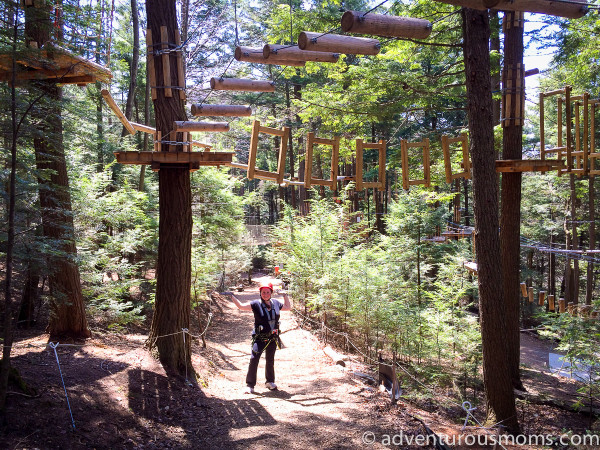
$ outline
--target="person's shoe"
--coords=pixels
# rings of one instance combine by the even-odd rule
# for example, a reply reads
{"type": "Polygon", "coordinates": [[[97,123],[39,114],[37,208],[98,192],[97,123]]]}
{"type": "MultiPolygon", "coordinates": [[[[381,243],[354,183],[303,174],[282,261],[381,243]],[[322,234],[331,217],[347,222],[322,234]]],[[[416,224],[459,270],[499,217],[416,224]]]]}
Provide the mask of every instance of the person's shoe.
{"type": "Polygon", "coordinates": [[[254,388],[250,386],[247,386],[245,390],[244,391],[245,394],[253,394],[254,392],[254,388]]]}
{"type": "Polygon", "coordinates": [[[271,390],[277,390],[277,385],[273,382],[266,382],[265,384],[268,389],[271,390]]]}

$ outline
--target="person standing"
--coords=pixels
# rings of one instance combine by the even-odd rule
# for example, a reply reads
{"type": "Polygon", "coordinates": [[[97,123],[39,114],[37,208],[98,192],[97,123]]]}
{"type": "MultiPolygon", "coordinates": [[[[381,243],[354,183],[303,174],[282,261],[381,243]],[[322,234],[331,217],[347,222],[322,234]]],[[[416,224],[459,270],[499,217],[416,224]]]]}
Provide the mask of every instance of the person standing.
{"type": "Polygon", "coordinates": [[[284,303],[272,298],[273,290],[273,283],[262,283],[259,287],[260,299],[245,303],[241,303],[232,293],[228,293],[239,310],[246,311],[252,311],[254,315],[254,329],[252,335],[252,348],[246,380],[246,388],[245,393],[252,394],[257,381],[257,371],[260,357],[265,351],[266,365],[265,369],[266,387],[270,390],[276,390],[274,364],[275,350],[280,346],[279,329],[279,322],[280,312],[292,310],[287,292],[283,292],[284,303]]]}

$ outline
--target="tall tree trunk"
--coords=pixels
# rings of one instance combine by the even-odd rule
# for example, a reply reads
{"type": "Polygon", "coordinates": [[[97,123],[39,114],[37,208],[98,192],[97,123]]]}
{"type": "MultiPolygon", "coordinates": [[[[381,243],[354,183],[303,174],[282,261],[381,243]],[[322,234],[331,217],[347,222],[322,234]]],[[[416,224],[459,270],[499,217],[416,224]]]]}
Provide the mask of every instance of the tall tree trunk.
{"type": "MultiPolygon", "coordinates": [[[[490,10],[489,14],[490,16],[491,35],[490,44],[490,50],[497,53],[496,58],[492,63],[492,89],[493,93],[499,93],[501,85],[500,62],[499,54],[501,49],[500,42],[500,21],[498,11],[494,10],[490,10]]],[[[494,125],[500,124],[501,106],[500,96],[496,94],[496,98],[493,99],[493,121],[494,125]]],[[[505,13],[505,21],[507,17],[505,13]]]]}
{"type": "Polygon", "coordinates": [[[514,396],[507,360],[507,350],[504,342],[505,326],[505,306],[503,302],[502,281],[501,273],[497,269],[497,256],[500,252],[498,209],[498,188],[496,181],[489,51],[488,47],[490,31],[487,11],[478,11],[463,7],[463,33],[469,128],[471,140],[470,147],[473,164],[473,183],[476,247],[478,270],[480,320],[482,339],[484,384],[488,406],[488,418],[501,422],[512,432],[517,433],[519,429],[514,396]]]}
{"type": "Polygon", "coordinates": [[[16,177],[17,155],[17,140],[18,136],[16,110],[17,111],[15,81],[16,67],[16,49],[18,33],[16,14],[13,14],[14,28],[12,47],[13,56],[12,61],[12,81],[10,90],[11,94],[11,117],[12,133],[8,188],[8,213],[4,289],[4,317],[2,334],[3,342],[2,358],[0,362],[0,412],[5,413],[6,401],[10,369],[10,357],[13,341],[13,287],[12,283],[15,234],[16,177]]]}
{"type": "MultiPolygon", "coordinates": [[[[161,165],[159,172],[159,241],[155,309],[149,338],[149,342],[157,347],[160,361],[168,374],[186,375],[193,381],[193,369],[191,365],[190,342],[181,331],[189,328],[191,305],[191,249],[192,225],[190,174],[189,169],[161,165]]],[[[173,86],[179,86],[177,64],[175,54],[170,52],[168,59],[170,64],[163,68],[163,56],[154,56],[155,78],[157,82],[157,97],[154,101],[156,120],[156,129],[166,136],[173,130],[174,122],[186,120],[184,105],[177,90],[173,90],[171,97],[163,86],[163,70],[169,70],[173,86]]],[[[168,43],[175,43],[175,32],[177,25],[175,0],[147,0],[146,5],[148,26],[151,31],[153,44],[161,42],[161,26],[166,26],[168,43]]],[[[172,145],[162,144],[162,151],[183,151],[182,145],[172,145]]],[[[183,138],[181,133],[172,133],[170,140],[181,142],[183,138]]]]}
{"type": "MultiPolygon", "coordinates": [[[[591,250],[595,249],[595,243],[596,239],[595,234],[595,188],[594,186],[595,176],[589,175],[588,192],[589,203],[588,207],[590,224],[589,229],[589,249],[591,250]]],[[[588,260],[587,269],[586,292],[585,305],[591,305],[594,286],[594,263],[588,260]]]]}
{"type": "MultiPolygon", "coordinates": [[[[292,132],[289,133],[288,148],[288,157],[290,174],[290,178],[293,179],[295,174],[295,168],[293,138],[293,134],[292,132]]],[[[288,114],[290,115],[290,121],[292,121],[291,112],[290,91],[290,87],[287,81],[285,85],[286,89],[286,106],[288,110],[288,114]]],[[[290,203],[292,208],[296,209],[297,205],[296,196],[296,190],[294,185],[291,185],[289,188],[291,199],[290,203]]],[[[297,115],[295,119],[297,123],[301,120],[297,115]]]]}
{"type": "MultiPolygon", "coordinates": [[[[506,335],[505,339],[508,351],[508,361],[513,387],[523,389],[519,371],[520,359],[520,262],[520,226],[521,188],[522,176],[520,172],[510,173],[506,172],[502,174],[500,231],[502,278],[503,282],[504,300],[506,307],[506,335]]],[[[502,159],[522,160],[522,141],[523,119],[521,106],[525,99],[524,93],[523,44],[524,17],[522,12],[504,12],[503,28],[504,38],[503,103],[505,116],[502,121],[503,133],[503,142],[502,159]]]]}
{"type": "MultiPolygon", "coordinates": [[[[575,181],[575,175],[570,174],[571,205],[571,242],[573,250],[579,250],[579,239],[577,225],[577,195],[575,181]]],[[[572,280],[571,287],[571,299],[570,301],[576,304],[579,303],[579,259],[575,258],[573,260],[572,280]]]]}
{"type": "MultiPolygon", "coordinates": [[[[137,0],[131,0],[131,12],[133,36],[133,47],[132,58],[130,66],[130,81],[124,113],[127,119],[131,120],[133,113],[133,109],[137,84],[137,77],[139,61],[139,24],[137,0]]],[[[123,127],[122,136],[127,136],[129,133],[125,127],[123,127]]]]}
{"type": "MultiPolygon", "coordinates": [[[[65,336],[76,338],[90,337],[86,319],[79,271],[76,261],[76,251],[72,210],[66,162],[64,153],[61,104],[62,100],[62,90],[56,83],[42,80],[36,84],[39,90],[44,93],[44,101],[36,111],[39,126],[38,133],[34,139],[36,166],[40,173],[50,173],[49,179],[39,179],[40,188],[39,194],[44,236],[59,243],[59,251],[48,256],[51,272],[49,277],[52,296],[51,309],[48,331],[52,337],[65,336]]],[[[41,8],[26,6],[26,42],[36,41],[40,48],[50,39],[52,8],[48,6],[41,8]]],[[[55,8],[61,8],[59,3],[55,8]]]]}

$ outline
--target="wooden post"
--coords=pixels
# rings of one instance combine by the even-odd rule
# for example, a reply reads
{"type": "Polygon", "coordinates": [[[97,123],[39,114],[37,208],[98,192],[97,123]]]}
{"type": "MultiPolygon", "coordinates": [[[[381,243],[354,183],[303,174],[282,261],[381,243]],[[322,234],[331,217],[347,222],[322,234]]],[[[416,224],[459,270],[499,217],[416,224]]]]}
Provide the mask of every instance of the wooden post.
{"type": "Polygon", "coordinates": [[[559,311],[560,313],[564,313],[565,311],[565,300],[564,298],[560,298],[559,301],[559,311]]]}
{"type": "Polygon", "coordinates": [[[540,142],[540,159],[545,161],[545,127],[544,120],[545,122],[544,105],[544,95],[541,91],[539,94],[539,100],[540,122],[539,126],[540,142]]]}
{"type": "Polygon", "coordinates": [[[373,55],[379,54],[380,48],[380,44],[377,39],[363,38],[330,34],[317,33],[304,31],[300,33],[298,40],[298,45],[302,50],[306,50],[335,53],[373,55]]]}
{"type": "Polygon", "coordinates": [[[574,302],[568,302],[568,313],[573,316],[575,315],[575,306],[574,302]]]}
{"type": "Polygon", "coordinates": [[[394,37],[418,39],[425,39],[430,35],[432,28],[432,24],[427,20],[408,17],[391,16],[355,11],[347,11],[342,15],[341,22],[341,28],[345,32],[374,35],[385,37],[394,37]]]}
{"type": "Polygon", "coordinates": [[[443,154],[444,159],[445,163],[445,174],[446,182],[450,184],[452,181],[452,175],[451,160],[449,139],[447,135],[442,135],[441,138],[443,154]]]}
{"type": "Polygon", "coordinates": [[[260,126],[260,122],[255,120],[253,124],[252,134],[251,136],[249,152],[248,162],[247,179],[254,179],[255,167],[255,163],[257,154],[258,146],[259,134],[260,126]]]}
{"type": "Polygon", "coordinates": [[[180,48],[181,44],[181,38],[180,33],[177,28],[175,31],[175,43],[178,48],[176,55],[177,59],[178,84],[181,89],[179,91],[180,99],[184,100],[186,99],[185,86],[185,79],[182,49],[180,48]]]}
{"type": "Polygon", "coordinates": [[[401,159],[402,171],[403,189],[408,191],[409,187],[409,175],[408,154],[408,150],[407,141],[401,138],[401,159]]]}
{"type": "Polygon", "coordinates": [[[539,303],[538,301],[539,306],[544,306],[545,302],[546,291],[540,291],[539,294],[539,303]]]}
{"type": "Polygon", "coordinates": [[[588,155],[589,155],[590,151],[588,147],[588,133],[589,111],[589,93],[585,92],[583,95],[583,140],[582,151],[583,153],[581,157],[583,160],[583,174],[586,175],[589,173],[588,155]]]}
{"type": "Polygon", "coordinates": [[[392,404],[396,404],[397,402],[397,394],[399,391],[398,381],[397,377],[396,368],[396,354],[397,353],[393,352],[392,367],[392,389],[391,400],[392,404]]]}
{"type": "Polygon", "coordinates": [[[158,152],[162,151],[162,146],[160,141],[162,140],[162,135],[161,131],[157,131],[156,133],[155,142],[155,151],[159,151],[158,152]]]}
{"type": "Polygon", "coordinates": [[[226,122],[204,122],[182,121],[175,121],[174,124],[174,130],[178,132],[188,131],[189,132],[225,132],[229,131],[229,124],[226,122]]]}
{"type": "Polygon", "coordinates": [[[314,51],[301,50],[298,46],[266,44],[263,48],[263,57],[270,60],[274,63],[277,62],[296,61],[305,61],[337,63],[340,54],[334,53],[329,53],[314,51]]]}
{"type": "Polygon", "coordinates": [[[229,78],[211,78],[210,83],[212,90],[226,90],[252,92],[275,92],[275,83],[271,81],[241,79],[229,78]]]}
{"type": "Polygon", "coordinates": [[[548,307],[549,311],[555,311],[555,296],[553,295],[549,295],[548,298],[548,307]]]}
{"type": "Polygon", "coordinates": [[[572,142],[572,131],[571,124],[572,126],[571,109],[571,86],[565,86],[565,107],[566,129],[566,155],[567,163],[566,172],[571,172],[573,167],[572,160],[572,142]]]}
{"type": "Polygon", "coordinates": [[[147,54],[147,66],[149,81],[151,88],[151,94],[152,100],[157,100],[156,81],[156,75],[154,61],[154,50],[152,38],[152,34],[151,29],[148,28],[146,32],[147,54]]]}
{"type": "Polygon", "coordinates": [[[358,138],[356,140],[356,181],[355,179],[356,187],[355,191],[359,191],[363,190],[363,140],[358,138]]]}
{"type": "Polygon", "coordinates": [[[270,60],[264,57],[262,48],[254,48],[242,46],[237,46],[235,50],[234,56],[236,60],[244,62],[267,64],[286,65],[284,66],[303,67],[306,63],[303,61],[290,61],[270,60]]]}
{"type": "MultiPolygon", "coordinates": [[[[165,97],[172,97],[172,89],[169,87],[172,85],[171,80],[170,66],[169,57],[169,53],[163,53],[162,56],[163,81],[164,85],[164,93],[165,97]]],[[[163,51],[169,49],[168,45],[169,41],[168,34],[166,26],[160,26],[161,40],[161,48],[163,51]]]]}
{"type": "Polygon", "coordinates": [[[314,132],[308,132],[307,135],[305,155],[305,164],[304,187],[309,190],[311,186],[312,173],[313,151],[314,140],[315,134],[314,132]]]}
{"type": "Polygon", "coordinates": [[[533,303],[534,299],[534,289],[533,287],[529,287],[528,290],[528,299],[529,303],[533,303]]]}
{"type": "Polygon", "coordinates": [[[252,115],[252,110],[251,106],[241,105],[206,104],[200,105],[194,103],[191,107],[191,114],[196,117],[203,116],[239,117],[250,116],[252,115]]]}

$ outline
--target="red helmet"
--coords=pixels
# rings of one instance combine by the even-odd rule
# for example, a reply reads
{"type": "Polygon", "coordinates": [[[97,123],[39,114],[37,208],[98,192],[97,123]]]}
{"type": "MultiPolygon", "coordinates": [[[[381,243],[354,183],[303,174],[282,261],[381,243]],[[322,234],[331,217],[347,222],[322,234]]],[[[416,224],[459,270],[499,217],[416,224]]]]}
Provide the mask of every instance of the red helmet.
{"type": "Polygon", "coordinates": [[[262,282],[259,287],[259,292],[263,290],[261,289],[270,289],[272,294],[273,290],[273,284],[269,282],[262,282]]]}

